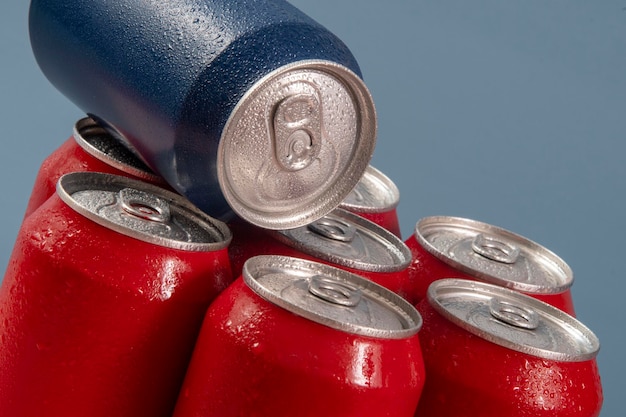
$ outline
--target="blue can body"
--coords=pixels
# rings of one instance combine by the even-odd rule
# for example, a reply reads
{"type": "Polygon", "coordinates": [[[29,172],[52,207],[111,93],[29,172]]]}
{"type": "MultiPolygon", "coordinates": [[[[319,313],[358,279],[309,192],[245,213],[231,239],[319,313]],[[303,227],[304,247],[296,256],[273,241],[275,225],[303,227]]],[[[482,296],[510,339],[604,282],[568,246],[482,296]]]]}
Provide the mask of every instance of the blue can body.
{"type": "Polygon", "coordinates": [[[215,168],[217,148],[223,128],[236,105],[250,87],[267,74],[287,64],[313,59],[330,61],[345,66],[360,77],[359,65],[344,43],[326,29],[283,0],[32,0],[29,19],[31,44],[38,64],[52,84],[84,111],[118,134],[157,172],[174,188],[211,216],[226,218],[231,211],[218,185],[215,168]]]}

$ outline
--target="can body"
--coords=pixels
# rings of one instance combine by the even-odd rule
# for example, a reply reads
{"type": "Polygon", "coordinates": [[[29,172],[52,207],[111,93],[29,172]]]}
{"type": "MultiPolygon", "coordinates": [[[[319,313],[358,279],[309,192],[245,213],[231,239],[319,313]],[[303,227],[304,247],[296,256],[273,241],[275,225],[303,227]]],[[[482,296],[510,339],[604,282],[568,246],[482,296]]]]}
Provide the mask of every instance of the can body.
{"type": "Polygon", "coordinates": [[[356,184],[373,153],[375,138],[375,113],[371,98],[360,78],[360,70],[351,52],[337,37],[285,1],[216,0],[164,2],[51,1],[32,0],[30,10],[30,38],[37,62],[50,81],[78,106],[132,146],[142,158],[175,189],[208,214],[224,219],[234,210],[249,221],[275,230],[304,224],[331,211],[356,184]],[[347,125],[333,115],[342,110],[347,125]],[[339,90],[342,99],[333,99],[339,90]]]}
{"type": "Polygon", "coordinates": [[[0,316],[4,325],[0,328],[0,407],[6,415],[37,416],[170,416],[205,312],[211,300],[232,281],[226,247],[213,251],[191,251],[169,248],[136,239],[95,223],[70,207],[55,194],[23,222],[0,290],[0,316]]]}
{"type": "Polygon", "coordinates": [[[277,255],[297,257],[334,266],[366,278],[406,298],[411,292],[408,267],[411,255],[403,242],[389,231],[353,213],[339,209],[326,216],[306,226],[286,231],[269,231],[252,225],[240,219],[229,224],[233,232],[233,241],[229,247],[229,252],[234,276],[239,276],[246,260],[257,255],[277,255]]]}
{"type": "Polygon", "coordinates": [[[166,183],[126,149],[94,121],[86,117],[77,122],[74,129],[74,135],[68,139],[58,148],[44,160],[38,172],[24,216],[26,217],[47,200],[55,191],[57,182],[62,175],[73,172],[101,172],[125,176],[138,179],[166,187],[166,183]],[[93,145],[97,138],[97,147],[93,145]]]}
{"type": "MultiPolygon", "coordinates": [[[[335,329],[305,318],[258,295],[240,278],[217,298],[208,310],[176,408],[174,417],[203,416],[330,416],[412,416],[420,396],[424,377],[418,335],[396,339],[371,337],[335,329]]],[[[283,266],[291,261],[282,261],[283,266]]]]}
{"type": "Polygon", "coordinates": [[[401,234],[397,212],[397,206],[399,203],[400,194],[398,189],[394,182],[382,172],[370,165],[357,185],[342,203],[339,207],[361,216],[384,228],[400,238],[401,234]]]}
{"type": "Polygon", "coordinates": [[[417,223],[415,233],[404,241],[412,254],[412,260],[408,270],[412,287],[410,299],[414,302],[418,302],[425,297],[429,285],[436,280],[444,278],[454,278],[471,279],[491,283],[517,290],[554,306],[571,315],[576,315],[570,288],[573,281],[573,275],[566,263],[543,247],[520,236],[494,226],[472,220],[442,216],[426,218],[417,223]],[[499,254],[516,246],[518,241],[522,251],[518,252],[518,260],[510,263],[504,262],[493,256],[479,253],[480,247],[496,249],[499,254]],[[486,237],[477,245],[479,236],[496,236],[497,238],[486,237]],[[428,227],[438,230],[432,233],[428,227]],[[438,242],[446,242],[444,246],[438,242]],[[544,269],[543,265],[551,265],[544,269]]]}
{"type": "MultiPolygon", "coordinates": [[[[570,361],[543,358],[502,346],[473,333],[452,322],[433,307],[427,298],[416,305],[424,321],[420,334],[427,376],[427,381],[415,416],[446,416],[450,417],[473,416],[509,416],[513,417],[530,416],[577,416],[594,417],[600,414],[603,398],[601,383],[596,359],[592,358],[570,361]]],[[[519,333],[531,334],[532,330],[523,330],[519,333]]]]}

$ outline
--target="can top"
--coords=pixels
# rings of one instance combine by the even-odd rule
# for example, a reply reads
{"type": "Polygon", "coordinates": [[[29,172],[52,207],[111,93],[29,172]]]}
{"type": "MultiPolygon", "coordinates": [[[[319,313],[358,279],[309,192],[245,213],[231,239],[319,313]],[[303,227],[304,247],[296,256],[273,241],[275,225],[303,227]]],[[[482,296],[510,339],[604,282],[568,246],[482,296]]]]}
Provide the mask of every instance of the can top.
{"type": "Polygon", "coordinates": [[[110,166],[135,177],[154,182],[159,182],[164,183],[164,180],[156,174],[138,157],[121,142],[106,131],[103,127],[90,117],[86,117],[76,121],[73,131],[73,137],[76,142],[85,152],[110,166]]]}
{"type": "Polygon", "coordinates": [[[125,177],[109,174],[89,172],[76,172],[61,176],[57,184],[57,194],[72,209],[96,223],[120,233],[146,242],[165,247],[189,251],[212,251],[226,248],[231,240],[231,233],[226,224],[208,216],[179,195],[150,184],[125,177]]]}
{"type": "Polygon", "coordinates": [[[455,324],[477,336],[504,347],[541,358],[566,362],[577,362],[592,359],[597,355],[600,347],[599,341],[595,334],[575,318],[548,304],[516,291],[486,283],[460,279],[443,279],[433,282],[429,287],[427,296],[430,304],[441,314],[455,324]]]}
{"type": "Polygon", "coordinates": [[[399,189],[391,179],[373,166],[369,165],[360,180],[355,187],[339,206],[341,208],[352,211],[367,213],[379,213],[389,211],[395,209],[399,203],[400,196],[399,189]]]}
{"type": "Polygon", "coordinates": [[[265,76],[249,89],[232,112],[223,130],[218,148],[217,171],[220,188],[233,211],[248,222],[267,229],[280,230],[302,226],[322,217],[337,207],[356,185],[366,168],[374,151],[376,135],[376,116],[372,97],[361,79],[346,67],[329,61],[317,60],[303,60],[281,67],[265,76]]]}
{"type": "Polygon", "coordinates": [[[274,232],[273,237],[289,246],[326,261],[359,270],[374,272],[394,272],[407,268],[411,260],[411,251],[397,236],[374,223],[355,214],[342,209],[337,209],[332,212],[308,225],[293,229],[274,232]]]}
{"type": "Polygon", "coordinates": [[[460,270],[485,281],[531,294],[556,294],[567,290],[573,283],[573,273],[569,266],[558,256],[544,247],[528,239],[501,228],[477,221],[456,217],[435,216],[423,218],[416,223],[415,236],[418,242],[430,253],[444,262],[460,270]]]}
{"type": "Polygon", "coordinates": [[[411,304],[393,292],[371,281],[346,271],[323,264],[296,258],[272,255],[252,257],[243,266],[243,280],[254,292],[271,303],[310,320],[348,333],[386,339],[398,339],[410,337],[418,332],[422,323],[421,316],[411,304]]]}

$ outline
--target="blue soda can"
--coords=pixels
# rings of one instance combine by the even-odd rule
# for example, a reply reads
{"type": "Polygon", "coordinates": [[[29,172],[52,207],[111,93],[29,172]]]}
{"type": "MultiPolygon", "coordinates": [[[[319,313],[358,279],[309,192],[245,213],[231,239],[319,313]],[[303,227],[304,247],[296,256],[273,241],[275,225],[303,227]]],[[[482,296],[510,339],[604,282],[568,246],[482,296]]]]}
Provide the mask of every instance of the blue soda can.
{"type": "Polygon", "coordinates": [[[233,212],[253,224],[270,229],[286,229],[302,226],[324,216],[341,203],[361,178],[373,154],[376,137],[376,117],[374,105],[355,58],[340,39],[287,2],[279,0],[171,0],[167,1],[101,0],[31,0],[29,21],[31,43],[37,62],[48,79],[76,105],[118,137],[169,184],[207,214],[226,220],[233,212]]]}

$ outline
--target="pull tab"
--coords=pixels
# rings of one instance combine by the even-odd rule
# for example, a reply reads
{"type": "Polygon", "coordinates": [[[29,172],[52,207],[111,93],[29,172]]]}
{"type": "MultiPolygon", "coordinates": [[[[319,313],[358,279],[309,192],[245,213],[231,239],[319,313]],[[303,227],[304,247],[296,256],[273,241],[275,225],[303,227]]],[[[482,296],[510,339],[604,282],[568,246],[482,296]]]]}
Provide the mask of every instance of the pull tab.
{"type": "Polygon", "coordinates": [[[166,201],[151,194],[139,190],[128,188],[124,188],[119,193],[119,202],[123,211],[132,216],[145,220],[163,223],[167,223],[171,217],[169,205],[166,201]]]}
{"type": "Polygon", "coordinates": [[[322,115],[321,103],[316,94],[307,92],[290,95],[277,104],[273,117],[273,126],[276,157],[281,166],[289,171],[296,171],[306,168],[317,157],[321,145],[322,115]]]}
{"type": "Polygon", "coordinates": [[[331,303],[348,307],[353,307],[357,305],[361,298],[361,291],[356,288],[329,278],[318,275],[314,275],[309,281],[308,291],[315,296],[331,303]]]}
{"type": "Polygon", "coordinates": [[[500,321],[518,328],[532,330],[537,328],[539,323],[539,318],[537,313],[533,310],[529,308],[515,305],[511,303],[500,300],[496,298],[492,298],[489,305],[490,313],[493,317],[500,321]]]}
{"type": "Polygon", "coordinates": [[[520,253],[520,249],[513,245],[479,233],[474,239],[471,247],[474,252],[484,257],[497,262],[509,264],[515,263],[518,258],[520,253]]]}
{"type": "Polygon", "coordinates": [[[328,217],[324,217],[306,226],[310,231],[316,234],[332,240],[343,242],[352,242],[356,234],[356,227],[352,224],[328,217]]]}

